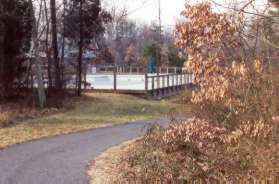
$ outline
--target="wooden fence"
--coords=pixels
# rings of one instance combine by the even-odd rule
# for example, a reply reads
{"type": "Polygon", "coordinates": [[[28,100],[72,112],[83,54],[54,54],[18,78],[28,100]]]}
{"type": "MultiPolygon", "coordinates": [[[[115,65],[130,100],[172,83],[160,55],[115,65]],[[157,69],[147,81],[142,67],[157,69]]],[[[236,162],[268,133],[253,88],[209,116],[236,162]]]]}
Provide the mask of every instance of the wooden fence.
{"type": "MultiPolygon", "coordinates": [[[[123,66],[105,65],[99,65],[93,66],[93,65],[89,67],[89,69],[88,73],[111,73],[115,71],[115,69],[117,73],[124,73],[129,74],[127,73],[134,74],[145,74],[147,70],[147,68],[146,67],[134,66],[123,66]],[[95,68],[95,71],[93,71],[93,68],[95,68]]],[[[168,74],[171,73],[173,74],[182,73],[182,68],[178,67],[159,67],[158,72],[159,74],[166,73],[168,74]]]]}
{"type": "Polygon", "coordinates": [[[183,73],[179,74],[168,74],[149,76],[150,75],[145,75],[145,92],[149,99],[150,98],[159,98],[167,96],[171,96],[179,91],[188,89],[192,88],[192,84],[193,78],[192,74],[188,73],[183,73]]]}

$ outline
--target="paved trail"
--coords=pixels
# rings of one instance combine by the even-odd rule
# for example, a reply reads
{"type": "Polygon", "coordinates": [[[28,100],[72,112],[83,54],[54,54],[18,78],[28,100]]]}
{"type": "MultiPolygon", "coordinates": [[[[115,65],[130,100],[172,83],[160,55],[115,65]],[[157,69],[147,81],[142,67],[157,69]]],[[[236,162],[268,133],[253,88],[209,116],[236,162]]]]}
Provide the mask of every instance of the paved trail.
{"type": "Polygon", "coordinates": [[[66,135],[24,143],[7,149],[0,150],[0,184],[86,184],[87,182],[86,169],[88,162],[96,157],[110,147],[123,142],[143,135],[148,125],[159,122],[166,125],[169,120],[165,119],[160,120],[146,121],[131,123],[104,128],[96,129],[80,133],[66,135]]]}

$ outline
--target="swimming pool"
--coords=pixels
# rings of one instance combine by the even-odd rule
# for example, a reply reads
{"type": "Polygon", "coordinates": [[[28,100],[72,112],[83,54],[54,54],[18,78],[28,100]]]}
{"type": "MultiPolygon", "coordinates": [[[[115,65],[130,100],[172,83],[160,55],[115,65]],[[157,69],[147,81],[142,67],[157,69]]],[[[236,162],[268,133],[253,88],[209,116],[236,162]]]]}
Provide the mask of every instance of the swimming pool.
{"type": "MultiPolygon", "coordinates": [[[[116,79],[117,89],[124,90],[144,90],[145,88],[145,75],[117,75],[116,79]]],[[[114,89],[114,76],[109,74],[96,74],[92,75],[87,75],[87,82],[90,83],[92,89],[114,89]]]]}
{"type": "MultiPolygon", "coordinates": [[[[118,74],[116,77],[116,85],[117,90],[145,90],[145,75],[141,74],[118,74]]],[[[113,74],[89,74],[91,75],[87,75],[87,81],[90,85],[91,90],[92,89],[99,89],[110,90],[114,89],[114,78],[113,74]]],[[[174,86],[178,84],[186,84],[191,82],[192,80],[191,75],[187,75],[186,77],[177,78],[176,76],[169,76],[169,80],[168,82],[169,86],[174,86]]],[[[154,79],[154,83],[153,87],[156,89],[163,86],[167,85],[167,78],[163,79],[162,76],[159,80],[156,76],[154,79]]],[[[152,89],[152,78],[148,78],[148,90],[152,89]]],[[[155,74],[150,74],[147,76],[155,76],[157,75],[155,74]]]]}

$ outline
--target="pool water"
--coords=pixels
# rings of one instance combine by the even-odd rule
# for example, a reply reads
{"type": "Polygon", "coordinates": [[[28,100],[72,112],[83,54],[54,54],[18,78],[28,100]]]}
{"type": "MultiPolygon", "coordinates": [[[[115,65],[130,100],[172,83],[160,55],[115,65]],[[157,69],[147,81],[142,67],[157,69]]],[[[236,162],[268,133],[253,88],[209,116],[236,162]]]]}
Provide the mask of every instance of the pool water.
{"type": "MultiPolygon", "coordinates": [[[[116,82],[118,91],[119,90],[145,90],[145,75],[141,74],[136,75],[132,74],[124,74],[122,75],[117,75],[117,80],[116,82]]],[[[87,82],[91,84],[90,85],[91,89],[114,89],[114,78],[113,74],[89,74],[91,75],[87,75],[87,82]]],[[[175,86],[176,84],[180,84],[181,81],[184,84],[190,83],[191,80],[192,82],[191,75],[188,75],[187,78],[178,79],[174,76],[170,76],[169,79],[169,86],[175,86]]],[[[167,85],[167,81],[163,81],[163,80],[162,76],[158,82],[158,78],[154,78],[154,85],[153,85],[155,89],[162,86],[167,85]]],[[[148,80],[148,90],[152,89],[152,80],[150,77],[148,80]]],[[[149,74],[149,76],[156,76],[156,74],[149,74]]],[[[166,77],[165,80],[167,80],[166,77]]]]}

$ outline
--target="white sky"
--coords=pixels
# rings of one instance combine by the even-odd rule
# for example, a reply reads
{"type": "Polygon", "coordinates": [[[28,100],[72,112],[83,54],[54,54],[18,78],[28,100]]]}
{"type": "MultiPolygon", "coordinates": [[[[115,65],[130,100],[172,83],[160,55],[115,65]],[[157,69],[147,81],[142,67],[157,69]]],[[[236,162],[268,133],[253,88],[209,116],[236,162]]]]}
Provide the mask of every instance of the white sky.
{"type": "MultiPolygon", "coordinates": [[[[117,6],[116,7],[122,9],[120,8],[126,7],[130,12],[136,9],[138,10],[133,13],[128,16],[140,23],[142,22],[145,23],[151,23],[149,22],[154,21],[158,22],[158,1],[160,0],[102,0],[104,8],[111,6],[112,4],[116,4],[117,6]],[[148,1],[143,5],[142,7],[142,2],[145,2],[143,1],[148,1]]],[[[183,10],[185,6],[185,2],[189,3],[190,2],[195,3],[204,0],[161,0],[162,14],[162,23],[165,28],[170,28],[174,26],[176,22],[176,20],[180,18],[180,14],[182,10],[183,10]]],[[[225,6],[229,6],[237,2],[238,3],[244,4],[248,2],[248,0],[213,0],[216,2],[221,4],[225,6]]],[[[260,10],[266,2],[266,0],[255,0],[256,7],[259,7],[260,10]]],[[[220,7],[216,6],[215,9],[220,11],[224,11],[224,9],[220,7]]]]}
{"type": "MultiPolygon", "coordinates": [[[[104,8],[111,5],[111,1],[118,5],[121,4],[118,8],[126,7],[129,11],[132,11],[137,10],[129,15],[130,18],[134,19],[138,22],[150,23],[152,21],[158,21],[158,16],[159,12],[158,7],[158,0],[147,0],[147,2],[143,5],[142,5],[145,0],[103,0],[107,3],[104,3],[104,8]]],[[[172,26],[175,24],[177,18],[179,18],[180,14],[180,13],[183,9],[184,8],[185,0],[161,0],[161,9],[162,24],[167,27],[172,26]]]]}
{"type": "MultiPolygon", "coordinates": [[[[161,0],[161,14],[162,24],[165,26],[173,26],[180,15],[180,13],[184,8],[185,0],[161,0]]],[[[158,7],[159,7],[158,0],[149,0],[142,8],[142,9],[138,11],[131,15],[131,17],[136,18],[138,18],[143,21],[158,21],[159,12],[158,7]]]]}

